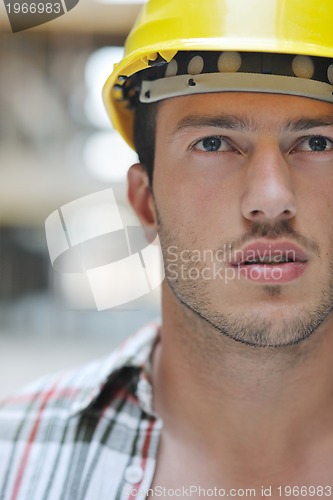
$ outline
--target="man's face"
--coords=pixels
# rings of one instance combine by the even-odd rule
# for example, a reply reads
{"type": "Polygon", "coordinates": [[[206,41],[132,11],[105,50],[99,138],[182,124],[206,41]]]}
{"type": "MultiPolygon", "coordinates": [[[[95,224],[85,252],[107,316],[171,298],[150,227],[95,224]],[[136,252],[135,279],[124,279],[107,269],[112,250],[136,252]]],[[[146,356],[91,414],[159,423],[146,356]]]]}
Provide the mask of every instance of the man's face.
{"type": "Polygon", "coordinates": [[[161,103],[157,119],[156,150],[153,191],[159,218],[159,233],[165,261],[167,281],[175,297],[221,332],[235,339],[252,345],[267,346],[289,345],[309,336],[330,314],[333,302],[333,105],[310,99],[290,96],[247,93],[219,93],[174,98],[161,103]]]}

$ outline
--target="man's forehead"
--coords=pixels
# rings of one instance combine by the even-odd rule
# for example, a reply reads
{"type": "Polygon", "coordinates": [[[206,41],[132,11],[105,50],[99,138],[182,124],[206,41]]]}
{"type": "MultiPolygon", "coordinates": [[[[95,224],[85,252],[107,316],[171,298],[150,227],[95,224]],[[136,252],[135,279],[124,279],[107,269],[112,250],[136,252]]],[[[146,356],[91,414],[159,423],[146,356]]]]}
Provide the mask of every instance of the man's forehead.
{"type": "Polygon", "coordinates": [[[182,134],[190,130],[212,127],[223,129],[235,130],[241,132],[254,132],[259,128],[277,129],[283,132],[297,132],[318,127],[331,126],[333,122],[333,104],[303,97],[284,95],[235,92],[225,92],[173,98],[163,102],[159,112],[159,121],[163,122],[163,126],[167,125],[172,136],[182,134]]]}

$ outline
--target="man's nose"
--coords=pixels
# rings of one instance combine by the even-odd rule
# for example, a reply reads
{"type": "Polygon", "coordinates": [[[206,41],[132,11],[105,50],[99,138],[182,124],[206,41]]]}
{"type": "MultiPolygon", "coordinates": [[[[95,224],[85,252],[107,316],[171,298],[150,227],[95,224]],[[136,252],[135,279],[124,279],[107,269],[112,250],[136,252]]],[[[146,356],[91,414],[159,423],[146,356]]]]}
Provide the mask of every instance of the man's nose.
{"type": "Polygon", "coordinates": [[[241,210],[244,217],[253,222],[263,222],[270,223],[290,219],[296,215],[296,201],[293,189],[290,167],[285,158],[278,145],[269,143],[256,148],[248,158],[243,194],[241,201],[241,210]]]}

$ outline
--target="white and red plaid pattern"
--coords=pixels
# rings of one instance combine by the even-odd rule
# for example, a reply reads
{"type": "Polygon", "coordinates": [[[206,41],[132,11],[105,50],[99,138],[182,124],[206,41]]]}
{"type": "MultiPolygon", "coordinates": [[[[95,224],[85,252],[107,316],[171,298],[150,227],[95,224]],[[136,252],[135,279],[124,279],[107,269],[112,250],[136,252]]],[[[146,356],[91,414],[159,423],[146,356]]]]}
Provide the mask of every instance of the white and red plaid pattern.
{"type": "Polygon", "coordinates": [[[133,466],[142,470],[142,477],[137,484],[129,484],[137,491],[146,491],[150,487],[155,469],[156,457],[162,422],[147,406],[147,401],[140,401],[137,392],[137,384],[145,375],[145,368],[158,332],[158,326],[153,324],[144,328],[128,340],[108,358],[91,363],[83,368],[45,377],[29,386],[16,395],[0,403],[0,500],[124,500],[143,497],[131,495],[128,480],[128,470],[133,470],[133,466]]]}

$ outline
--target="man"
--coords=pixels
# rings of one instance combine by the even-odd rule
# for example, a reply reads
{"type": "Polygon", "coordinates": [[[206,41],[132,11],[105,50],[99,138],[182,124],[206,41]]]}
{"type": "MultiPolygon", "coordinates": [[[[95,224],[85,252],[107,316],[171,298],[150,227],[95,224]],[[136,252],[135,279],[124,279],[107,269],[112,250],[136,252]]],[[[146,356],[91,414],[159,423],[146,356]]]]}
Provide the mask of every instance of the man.
{"type": "Polygon", "coordinates": [[[333,496],[333,318],[333,230],[331,224],[333,207],[333,37],[330,25],[333,4],[294,0],[172,1],[152,0],[146,4],[128,40],[126,57],[116,68],[104,88],[104,98],[116,127],[139,154],[140,162],[129,170],[129,200],[149,233],[159,231],[166,273],[162,298],[162,326],[144,329],[103,363],[96,363],[78,372],[43,379],[3,405],[0,421],[1,442],[0,489],[2,499],[111,499],[222,496],[228,497],[317,498],[333,496]]]}

